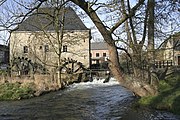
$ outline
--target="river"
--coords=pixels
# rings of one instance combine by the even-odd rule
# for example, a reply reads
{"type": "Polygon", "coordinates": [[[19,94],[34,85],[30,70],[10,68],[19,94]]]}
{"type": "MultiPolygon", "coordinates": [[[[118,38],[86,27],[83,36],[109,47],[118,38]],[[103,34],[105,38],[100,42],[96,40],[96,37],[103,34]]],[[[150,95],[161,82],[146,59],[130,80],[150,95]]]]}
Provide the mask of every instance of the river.
{"type": "Polygon", "coordinates": [[[118,85],[118,83],[112,78],[109,83],[105,83],[101,80],[96,80],[96,79],[92,82],[88,82],[84,83],[74,84],[70,86],[64,90],[59,91],[50,93],[39,97],[18,101],[0,101],[0,120],[178,120],[178,117],[170,113],[166,112],[152,110],[139,108],[132,108],[131,105],[135,98],[131,92],[124,88],[118,85]]]}

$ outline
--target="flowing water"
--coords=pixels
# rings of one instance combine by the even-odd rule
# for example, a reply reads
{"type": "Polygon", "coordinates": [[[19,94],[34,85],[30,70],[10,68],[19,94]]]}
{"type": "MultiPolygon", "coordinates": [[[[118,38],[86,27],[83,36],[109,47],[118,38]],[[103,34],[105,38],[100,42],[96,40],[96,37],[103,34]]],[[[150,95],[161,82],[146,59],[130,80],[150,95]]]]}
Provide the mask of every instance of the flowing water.
{"type": "Polygon", "coordinates": [[[172,114],[165,112],[157,111],[146,109],[135,109],[131,107],[131,104],[135,98],[131,92],[124,88],[118,85],[118,84],[115,80],[111,79],[109,83],[105,83],[101,80],[95,80],[92,82],[74,84],[68,87],[67,89],[51,93],[38,97],[30,99],[18,101],[0,101],[0,120],[178,120],[178,117],[172,114]]]}

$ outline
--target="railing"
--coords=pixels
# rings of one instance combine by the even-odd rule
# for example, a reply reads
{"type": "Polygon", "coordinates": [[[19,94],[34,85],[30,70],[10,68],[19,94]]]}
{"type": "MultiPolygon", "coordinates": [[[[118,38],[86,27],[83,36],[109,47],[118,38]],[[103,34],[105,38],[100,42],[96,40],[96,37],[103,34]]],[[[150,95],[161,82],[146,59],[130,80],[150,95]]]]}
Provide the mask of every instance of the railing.
{"type": "Polygon", "coordinates": [[[165,61],[155,61],[155,63],[154,64],[156,68],[163,68],[173,66],[173,61],[171,60],[167,60],[165,61]]]}

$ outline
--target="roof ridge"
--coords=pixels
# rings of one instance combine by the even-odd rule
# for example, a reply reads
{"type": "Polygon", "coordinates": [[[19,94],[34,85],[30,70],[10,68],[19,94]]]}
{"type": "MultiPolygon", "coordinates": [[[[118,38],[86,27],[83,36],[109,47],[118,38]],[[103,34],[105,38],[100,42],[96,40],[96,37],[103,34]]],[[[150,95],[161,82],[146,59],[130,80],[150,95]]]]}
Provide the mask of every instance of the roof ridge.
{"type": "MultiPolygon", "coordinates": [[[[54,17],[54,12],[52,10],[56,7],[43,7],[45,8],[40,8],[38,9],[24,21],[18,26],[20,28],[16,31],[34,31],[51,30],[55,30],[54,23],[53,25],[54,17]],[[42,10],[44,11],[41,11],[42,10]]],[[[65,30],[89,30],[84,24],[77,14],[76,13],[71,7],[67,7],[66,10],[65,15],[65,19],[64,26],[65,30]]],[[[59,12],[59,16],[61,19],[61,15],[59,12]]]]}

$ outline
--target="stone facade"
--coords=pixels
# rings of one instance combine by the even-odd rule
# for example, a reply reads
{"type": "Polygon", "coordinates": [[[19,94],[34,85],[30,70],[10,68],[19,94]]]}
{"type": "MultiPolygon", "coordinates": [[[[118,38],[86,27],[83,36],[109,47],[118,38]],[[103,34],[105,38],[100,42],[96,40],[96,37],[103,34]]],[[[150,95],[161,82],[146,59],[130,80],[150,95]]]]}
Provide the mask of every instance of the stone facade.
{"type": "MultiPolygon", "coordinates": [[[[32,32],[34,33],[26,32],[13,32],[11,36],[10,45],[10,59],[12,59],[15,57],[22,57],[27,58],[35,62],[41,63],[45,64],[49,66],[56,66],[57,64],[59,51],[58,53],[59,46],[58,45],[58,41],[56,37],[56,34],[52,32],[46,33],[46,35],[41,32],[32,32]]],[[[65,58],[69,58],[81,62],[87,67],[89,66],[89,42],[90,34],[89,30],[84,30],[80,31],[66,31],[63,38],[62,42],[61,55],[61,59],[65,58]],[[63,48],[64,49],[66,50],[64,52],[63,48]]]]}
{"type": "Polygon", "coordinates": [[[173,61],[173,65],[180,65],[180,33],[176,33],[176,34],[170,36],[166,41],[163,47],[164,51],[163,56],[164,60],[169,60],[173,61]]]}
{"type": "MultiPolygon", "coordinates": [[[[91,36],[90,31],[83,23],[72,8],[65,8],[64,11],[64,21],[63,38],[61,35],[61,27],[59,27],[58,30],[56,25],[55,27],[55,21],[53,18],[58,16],[60,21],[62,17],[62,12],[61,12],[56,16],[53,14],[59,11],[55,8],[39,8],[38,10],[18,26],[18,28],[16,31],[12,32],[10,40],[10,61],[14,58],[21,57],[30,59],[32,62],[39,63],[48,68],[50,67],[54,67],[58,66],[58,61],[67,58],[71,59],[76,60],[81,63],[87,67],[89,67],[90,61],[90,40],[91,36]]],[[[61,26],[62,25],[60,24],[57,26],[61,26]]]]}

